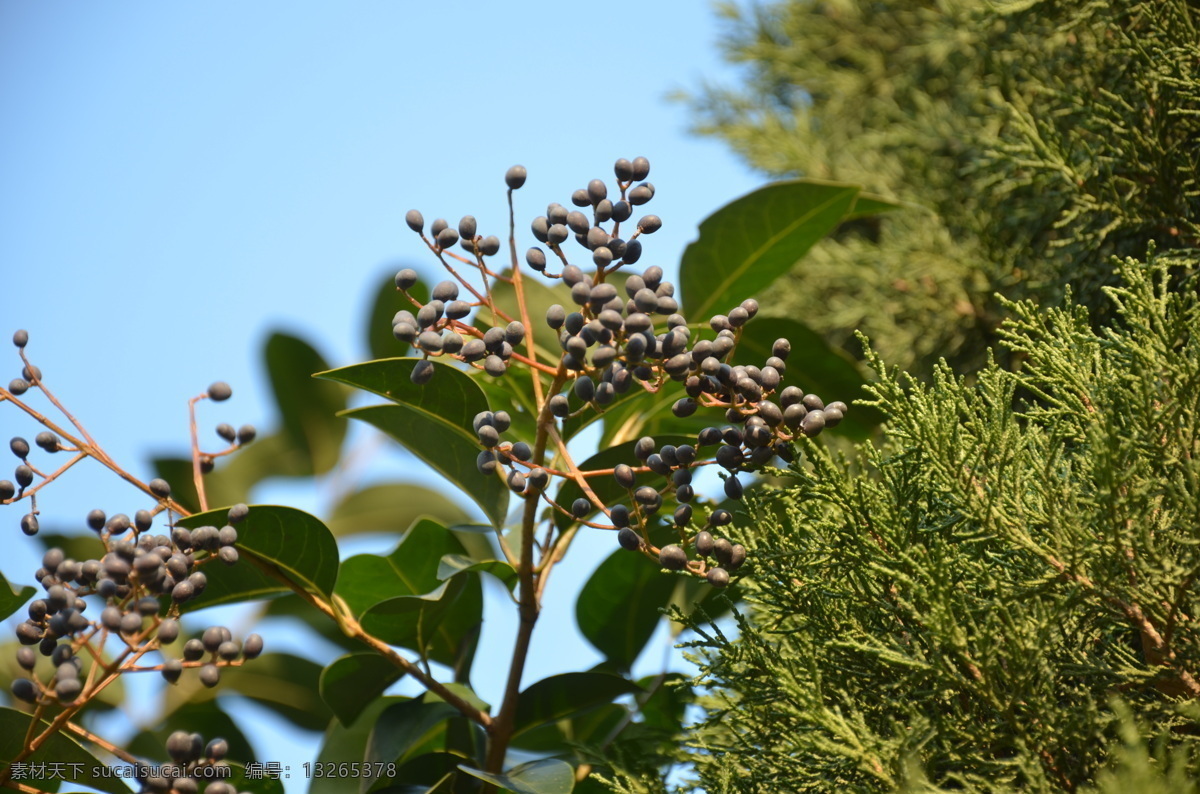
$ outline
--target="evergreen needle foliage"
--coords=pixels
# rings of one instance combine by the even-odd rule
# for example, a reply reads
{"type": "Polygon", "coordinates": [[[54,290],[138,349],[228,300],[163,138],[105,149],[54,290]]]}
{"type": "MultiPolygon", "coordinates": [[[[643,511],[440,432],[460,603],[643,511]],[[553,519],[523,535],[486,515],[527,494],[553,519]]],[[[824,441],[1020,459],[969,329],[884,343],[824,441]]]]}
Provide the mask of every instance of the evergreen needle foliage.
{"type": "Polygon", "coordinates": [[[1200,12],[1187,0],[1099,0],[1094,2],[851,0],[789,0],[724,9],[730,28],[723,46],[728,60],[744,67],[745,81],[730,88],[710,84],[689,98],[699,132],[723,138],[753,166],[773,176],[804,176],[842,180],[928,209],[850,224],[814,250],[770,308],[771,313],[804,317],[831,340],[856,353],[853,330],[868,332],[885,359],[926,378],[942,357],[962,372],[982,366],[1002,313],[994,295],[1060,300],[1067,286],[1099,322],[1109,309],[1101,288],[1116,281],[1111,257],[1144,257],[1148,241],[1157,240],[1161,250],[1199,248],[1200,186],[1200,12]]]}
{"type": "Polygon", "coordinates": [[[1114,327],[1096,332],[1086,309],[1074,304],[1044,311],[1032,300],[1008,304],[1001,345],[1025,360],[1017,374],[990,362],[970,385],[943,363],[929,386],[870,361],[883,375],[872,388],[874,404],[888,415],[888,438],[840,457],[808,442],[808,462],[784,474],[791,486],[760,491],[749,503],[760,532],[748,541],[757,566],[743,586],[750,613],[739,618],[737,641],[695,620],[708,718],[691,740],[699,785],[707,792],[848,791],[1079,791],[1095,784],[1110,792],[1188,790],[1200,772],[1198,729],[1200,521],[1200,301],[1193,290],[1173,292],[1166,264],[1153,258],[1147,266],[1128,259],[1120,268],[1123,286],[1105,290],[1116,312],[1114,327]]]}

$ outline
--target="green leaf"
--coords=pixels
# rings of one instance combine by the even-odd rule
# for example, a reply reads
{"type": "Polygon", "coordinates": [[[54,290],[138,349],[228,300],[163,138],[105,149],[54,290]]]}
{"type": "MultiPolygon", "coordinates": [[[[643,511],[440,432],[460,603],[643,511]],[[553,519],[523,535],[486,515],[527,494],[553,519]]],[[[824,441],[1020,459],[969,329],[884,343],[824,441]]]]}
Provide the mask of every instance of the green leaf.
{"type": "Polygon", "coordinates": [[[320,675],[319,690],[322,698],[343,726],[351,724],[372,701],[403,676],[403,672],[385,657],[375,652],[361,652],[343,656],[326,666],[320,675]]]}
{"type": "Polygon", "coordinates": [[[372,789],[377,794],[453,794],[455,781],[463,776],[458,771],[458,765],[463,762],[463,755],[450,752],[432,752],[417,756],[397,768],[395,779],[406,783],[389,785],[372,789]]]}
{"type": "Polygon", "coordinates": [[[380,533],[403,533],[417,518],[428,517],[441,524],[448,526],[468,521],[467,515],[459,506],[440,493],[424,486],[407,483],[388,483],[368,487],[345,496],[333,510],[329,518],[329,528],[337,538],[353,534],[380,533]]]}
{"type": "Polygon", "coordinates": [[[501,526],[506,515],[509,491],[499,476],[483,476],[477,470],[476,461],[481,448],[471,427],[474,415],[489,408],[485,395],[471,377],[452,366],[436,361],[434,378],[424,386],[413,384],[409,376],[418,360],[409,358],[369,362],[323,373],[321,377],[346,383],[391,399],[398,404],[363,408],[345,412],[346,416],[368,422],[391,436],[473,499],[496,526],[501,526]]]}
{"type": "Polygon", "coordinates": [[[528,730],[513,738],[512,744],[514,748],[540,754],[551,755],[566,759],[574,757],[581,761],[586,759],[578,752],[578,745],[601,746],[621,723],[630,720],[630,710],[623,705],[613,703],[600,706],[574,716],[528,730]]]}
{"type": "Polygon", "coordinates": [[[694,700],[694,693],[688,682],[690,678],[680,673],[667,673],[661,676],[647,676],[636,682],[645,690],[651,692],[639,709],[644,724],[672,735],[679,733],[682,729],[686,709],[694,700]]]}
{"type": "MultiPolygon", "coordinates": [[[[344,725],[336,720],[332,720],[326,731],[324,740],[316,762],[323,764],[364,761],[366,757],[366,746],[377,719],[383,711],[394,704],[405,702],[410,698],[396,696],[379,698],[369,704],[352,724],[344,725]]],[[[325,776],[315,776],[309,780],[308,794],[345,794],[347,787],[345,779],[325,776]]]]}
{"type": "Polygon", "coordinates": [[[652,635],[661,616],[660,609],[665,607],[675,589],[677,577],[662,573],[657,565],[643,555],[620,549],[611,554],[596,570],[581,590],[576,603],[576,619],[582,633],[609,661],[624,670],[629,670],[652,635]]]}
{"type": "Polygon", "coordinates": [[[818,334],[796,320],[779,317],[757,317],[746,324],[734,355],[736,360],[743,363],[761,362],[770,356],[773,343],[777,338],[786,338],[793,344],[789,365],[784,377],[784,384],[797,386],[807,393],[817,393],[826,402],[841,400],[849,406],[844,419],[837,427],[825,431],[862,440],[884,420],[883,413],[871,406],[852,405],[854,400],[867,398],[866,383],[857,363],[842,351],[831,348],[818,334]]]}
{"type": "MultiPolygon", "coordinates": [[[[427,703],[419,698],[389,706],[378,718],[367,742],[365,760],[372,764],[372,774],[376,762],[391,762],[404,763],[417,749],[441,749],[423,747],[430,735],[436,730],[445,730],[445,721],[459,714],[457,710],[445,702],[437,701],[427,703]]],[[[362,778],[359,789],[365,793],[378,778],[375,773],[362,778]]]]}
{"type": "MultiPolygon", "coordinates": [[[[98,768],[107,768],[107,764],[100,760],[69,736],[61,732],[52,733],[41,746],[24,761],[28,763],[60,763],[69,782],[88,786],[110,794],[129,794],[130,790],[120,778],[97,774],[98,768]]],[[[8,768],[10,761],[23,751],[25,737],[32,719],[31,715],[10,708],[0,707],[0,758],[4,769],[8,768]]],[[[56,789],[60,781],[58,778],[47,777],[37,781],[30,779],[19,781],[27,784],[48,783],[56,789]]],[[[49,724],[44,721],[39,721],[38,733],[49,724]]]]}
{"type": "Polygon", "coordinates": [[[282,434],[291,441],[291,446],[306,453],[312,474],[321,474],[330,470],[338,462],[347,427],[339,412],[346,408],[346,393],[340,386],[313,379],[312,374],[328,370],[328,364],[316,349],[299,337],[277,332],[269,337],[264,347],[267,370],[282,422],[282,434]]]}
{"type": "Polygon", "coordinates": [[[547,759],[522,764],[511,769],[505,774],[499,775],[485,772],[462,765],[459,767],[463,772],[517,794],[570,794],[574,787],[574,769],[569,763],[555,759],[547,759]]]}
{"type": "Polygon", "coordinates": [[[391,406],[384,405],[357,409],[347,412],[346,416],[368,422],[393,437],[473,500],[497,528],[503,524],[507,511],[509,491],[499,475],[482,475],[477,468],[477,458],[482,449],[475,440],[460,432],[451,432],[451,427],[443,422],[429,421],[429,417],[405,405],[391,406]]]}
{"type": "Polygon", "coordinates": [[[503,584],[511,593],[518,582],[518,573],[512,565],[505,561],[497,560],[487,560],[477,561],[465,555],[449,554],[443,557],[439,563],[437,575],[438,579],[444,580],[465,572],[474,572],[487,573],[493,576],[503,584]]]}
{"type": "Polygon", "coordinates": [[[342,563],[337,592],[368,631],[387,642],[416,650],[443,664],[469,667],[482,617],[482,590],[477,576],[462,576],[443,581],[437,576],[443,556],[464,553],[463,545],[447,529],[426,518],[413,525],[389,556],[357,555],[342,563]]]}
{"type": "Polygon", "coordinates": [[[865,192],[860,192],[856,197],[852,207],[848,213],[843,217],[842,221],[854,220],[900,209],[908,205],[889,199],[879,195],[865,192]]]}
{"type": "MultiPolygon", "coordinates": [[[[640,464],[633,453],[636,440],[609,447],[583,462],[579,468],[583,471],[611,469],[619,463],[640,464]]],[[[608,506],[629,502],[629,496],[625,489],[621,488],[612,475],[601,475],[588,478],[588,484],[599,498],[608,506]]],[[[558,492],[555,501],[569,512],[574,500],[584,495],[583,491],[574,480],[566,480],[558,492]]],[[[677,445],[694,443],[694,437],[668,434],[655,438],[660,445],[677,445]]],[[[555,510],[554,521],[561,530],[568,527],[575,521],[568,515],[555,510]]],[[[644,474],[639,476],[639,483],[648,484],[652,479],[661,480],[661,476],[644,474]]]]}
{"type": "MultiPolygon", "coordinates": [[[[184,605],[186,612],[215,605],[260,599],[292,590],[283,582],[289,582],[301,589],[327,598],[332,594],[338,573],[338,549],[333,535],[321,521],[308,513],[285,506],[253,505],[245,521],[237,526],[240,561],[233,566],[205,565],[208,582],[206,590],[199,598],[184,605]]],[[[227,507],[182,518],[177,523],[190,529],[206,525],[223,526],[226,522],[227,507]]]]}
{"type": "Polygon", "coordinates": [[[576,672],[556,675],[538,681],[520,693],[514,723],[514,735],[611,702],[619,696],[642,691],[638,685],[621,676],[600,672],[576,672]]]}
{"type": "Polygon", "coordinates": [[[37,591],[33,586],[25,585],[14,588],[0,572],[0,620],[9,617],[28,601],[37,591]]]}
{"type": "Polygon", "coordinates": [[[680,272],[682,307],[688,317],[698,321],[732,309],[745,299],[761,294],[779,277],[790,270],[816,242],[832,231],[851,208],[860,190],[857,186],[806,179],[796,179],[767,185],[729,203],[701,222],[698,239],[689,244],[682,257],[680,272]]]}

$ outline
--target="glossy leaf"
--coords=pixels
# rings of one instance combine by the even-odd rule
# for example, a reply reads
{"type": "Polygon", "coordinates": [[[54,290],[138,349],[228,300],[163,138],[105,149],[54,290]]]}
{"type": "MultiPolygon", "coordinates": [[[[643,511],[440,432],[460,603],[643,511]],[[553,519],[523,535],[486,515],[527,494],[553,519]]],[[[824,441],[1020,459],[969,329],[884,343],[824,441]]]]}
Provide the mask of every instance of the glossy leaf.
{"type": "Polygon", "coordinates": [[[655,563],[638,553],[617,549],[599,566],[582,589],[576,603],[576,619],[582,633],[609,661],[624,670],[630,669],[662,618],[660,609],[666,606],[676,586],[677,577],[663,573],[655,563]]]}
{"type": "Polygon", "coordinates": [[[407,783],[391,785],[371,790],[377,794],[453,794],[455,781],[463,777],[457,768],[463,761],[463,756],[449,752],[430,752],[413,758],[397,768],[396,779],[407,783]]]}
{"type": "Polygon", "coordinates": [[[852,401],[868,397],[864,389],[866,382],[857,363],[842,351],[831,348],[818,334],[796,320],[778,317],[758,317],[746,324],[734,355],[735,361],[760,365],[770,355],[774,340],[784,337],[791,342],[792,350],[783,384],[797,386],[807,393],[815,393],[828,403],[840,399],[850,407],[839,426],[824,431],[857,439],[865,438],[885,418],[879,410],[871,406],[854,405],[852,401]]]}
{"type": "Polygon", "coordinates": [[[682,729],[686,709],[694,700],[694,692],[688,682],[690,678],[680,673],[667,673],[660,676],[648,676],[639,680],[638,685],[651,694],[642,703],[639,710],[645,725],[662,731],[669,736],[679,733],[682,729]]]}
{"type": "Polygon", "coordinates": [[[525,763],[514,767],[504,774],[494,774],[464,766],[459,767],[463,772],[517,794],[570,794],[574,787],[574,768],[568,763],[554,758],[525,763]]]}
{"type": "Polygon", "coordinates": [[[430,659],[453,666],[466,662],[468,670],[482,616],[482,594],[478,576],[465,575],[442,582],[437,576],[441,559],[448,554],[463,554],[463,546],[448,530],[432,521],[423,518],[413,526],[389,556],[358,555],[343,562],[337,592],[366,629],[387,642],[427,653],[430,659]]]}
{"type": "Polygon", "coordinates": [[[514,735],[611,702],[619,696],[641,691],[640,687],[624,677],[602,672],[575,672],[551,676],[533,684],[520,693],[514,724],[514,735]]]}
{"type": "MultiPolygon", "coordinates": [[[[254,504],[245,520],[237,526],[239,562],[231,566],[219,564],[204,566],[209,585],[200,597],[183,605],[189,611],[216,605],[257,599],[292,591],[287,582],[303,590],[327,597],[332,594],[338,573],[338,551],[336,541],[327,527],[312,515],[290,507],[254,504]]],[[[208,525],[220,527],[226,524],[227,507],[180,519],[177,524],[190,528],[208,525]]]]}
{"type": "Polygon", "coordinates": [[[391,359],[360,364],[320,374],[325,378],[347,383],[393,400],[396,404],[348,410],[346,416],[368,422],[391,436],[474,500],[497,527],[502,523],[506,514],[509,492],[500,477],[480,475],[475,461],[481,449],[471,427],[474,415],[488,408],[487,400],[479,386],[467,375],[452,366],[436,362],[433,379],[424,386],[414,385],[409,377],[418,359],[391,359]]]}
{"type": "MultiPolygon", "coordinates": [[[[349,762],[363,762],[366,757],[366,745],[376,721],[383,711],[394,704],[406,702],[409,698],[396,696],[379,698],[369,704],[349,726],[333,719],[326,730],[324,739],[316,761],[322,764],[349,762]]],[[[345,794],[348,788],[346,780],[342,778],[323,776],[314,776],[309,779],[308,794],[345,794]]]]}
{"type": "Polygon", "coordinates": [[[412,410],[409,406],[375,406],[347,412],[347,416],[367,422],[382,430],[401,443],[476,503],[496,526],[502,525],[506,515],[509,491],[498,475],[483,475],[477,469],[477,457],[482,450],[476,441],[461,433],[449,432],[446,425],[428,421],[428,417],[412,410]]]}
{"type": "MultiPolygon", "coordinates": [[[[422,697],[389,706],[380,714],[367,742],[365,760],[372,764],[370,772],[375,773],[375,762],[393,762],[402,763],[424,745],[430,734],[438,730],[445,731],[445,721],[457,715],[458,711],[445,702],[437,701],[426,703],[422,697]]],[[[359,790],[365,793],[378,778],[378,774],[369,774],[360,780],[359,790]]]]}
{"type": "Polygon", "coordinates": [[[474,572],[487,573],[493,576],[512,592],[518,581],[518,574],[515,568],[506,561],[496,560],[487,560],[477,561],[465,555],[449,554],[443,557],[438,565],[437,578],[444,580],[465,572],[474,572]]]}
{"type": "Polygon", "coordinates": [[[26,585],[14,587],[0,572],[0,619],[7,618],[23,606],[37,591],[33,586],[26,585]]]}
{"type": "MultiPolygon", "coordinates": [[[[67,782],[85,785],[110,794],[130,794],[130,789],[119,777],[96,774],[97,768],[108,766],[69,736],[60,731],[52,734],[37,750],[24,760],[30,763],[62,763],[66,775],[73,777],[78,770],[79,776],[67,782]]],[[[0,759],[13,759],[22,752],[24,742],[32,717],[24,712],[0,706],[0,759]]],[[[27,785],[57,787],[60,780],[48,776],[41,780],[24,780],[27,785]]],[[[49,724],[44,721],[38,721],[41,728],[49,724]]]]}
{"type": "Polygon", "coordinates": [[[701,222],[698,239],[689,244],[683,255],[680,267],[681,302],[685,314],[694,321],[702,321],[717,313],[726,313],[747,298],[762,297],[773,282],[791,269],[814,244],[834,229],[852,207],[860,190],[857,186],[806,179],[797,179],[770,184],[737,199],[718,210],[701,222]]]}
{"type": "Polygon", "coordinates": [[[906,205],[878,195],[861,191],[856,197],[852,207],[844,216],[843,221],[858,219],[900,209],[906,205]]]}
{"type": "Polygon", "coordinates": [[[474,380],[456,367],[436,359],[431,360],[436,369],[433,377],[424,387],[411,382],[412,369],[421,358],[409,357],[376,360],[318,373],[317,378],[335,381],[382,396],[397,404],[407,405],[428,415],[430,419],[450,426],[464,433],[471,433],[471,423],[475,413],[488,409],[487,400],[474,380]]]}
{"type": "MultiPolygon", "coordinates": [[[[584,471],[611,469],[620,463],[641,465],[634,454],[635,440],[607,448],[580,464],[580,469],[584,471]]],[[[588,478],[588,485],[607,506],[630,501],[627,492],[619,486],[612,475],[608,474],[588,478]]],[[[556,502],[569,511],[574,500],[584,495],[582,488],[574,480],[566,480],[555,497],[556,502]]],[[[656,438],[660,446],[668,444],[676,445],[694,443],[694,437],[667,434],[656,438]]],[[[555,510],[555,521],[561,530],[573,524],[573,518],[555,510]]],[[[659,475],[647,473],[638,476],[639,484],[649,484],[653,481],[661,485],[665,480],[659,475]]]]}
{"type": "Polygon", "coordinates": [[[468,521],[467,515],[459,506],[442,494],[424,486],[407,483],[389,483],[367,487],[344,497],[333,510],[328,522],[330,529],[336,537],[370,533],[403,533],[417,518],[426,517],[447,526],[468,521]]]}
{"type": "Polygon", "coordinates": [[[324,668],[320,676],[319,689],[321,697],[340,722],[344,725],[352,724],[367,705],[403,676],[403,672],[384,656],[375,652],[362,652],[342,656],[324,668]]]}
{"type": "Polygon", "coordinates": [[[277,332],[269,337],[264,348],[267,370],[282,424],[281,433],[289,440],[292,447],[305,452],[310,463],[311,474],[327,473],[338,462],[347,427],[339,412],[346,408],[346,391],[335,384],[313,379],[313,374],[327,370],[328,364],[316,349],[306,341],[288,334],[277,332]]]}
{"type": "Polygon", "coordinates": [[[584,760],[579,754],[576,745],[601,745],[621,723],[630,720],[630,710],[621,704],[606,704],[572,716],[525,731],[513,738],[512,745],[516,749],[568,759],[573,757],[584,760]]]}

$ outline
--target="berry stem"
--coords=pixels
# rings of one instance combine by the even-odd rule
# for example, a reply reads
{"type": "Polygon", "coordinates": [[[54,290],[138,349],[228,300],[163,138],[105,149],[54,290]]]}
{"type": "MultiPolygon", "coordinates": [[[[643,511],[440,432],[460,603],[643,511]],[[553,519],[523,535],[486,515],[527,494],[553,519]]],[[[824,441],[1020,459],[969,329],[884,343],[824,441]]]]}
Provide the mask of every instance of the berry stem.
{"type": "MultiPolygon", "coordinates": [[[[122,479],[134,486],[150,497],[182,516],[189,516],[190,512],[169,498],[161,499],[152,492],[148,485],[129,473],[112,460],[104,450],[92,440],[90,435],[83,431],[88,441],[81,440],[15,396],[5,388],[0,387],[0,402],[7,401],[18,407],[40,424],[68,441],[80,451],[105,466],[122,479]]],[[[59,408],[77,427],[82,427],[64,408],[52,399],[59,408]]],[[[5,500],[3,504],[11,503],[5,500]]]]}
{"type": "MultiPolygon", "coordinates": [[[[71,423],[84,437],[93,448],[98,446],[86,429],[65,407],[45,385],[39,376],[33,382],[47,398],[71,423]]],[[[31,364],[24,350],[19,348],[19,355],[28,370],[33,373],[37,369],[31,364]]],[[[76,446],[80,446],[77,442],[76,446]]]]}
{"type": "Polygon", "coordinates": [[[201,452],[199,447],[198,430],[195,411],[195,405],[199,400],[207,399],[206,393],[192,398],[188,402],[190,438],[191,438],[192,463],[194,484],[201,512],[206,512],[208,508],[204,482],[201,467],[201,452]]]}
{"type": "Polygon", "coordinates": [[[130,764],[136,765],[140,762],[132,755],[95,734],[88,731],[77,723],[68,721],[63,725],[66,730],[99,747],[130,764]]]}
{"type": "MultiPolygon", "coordinates": [[[[512,736],[521,680],[530,645],[531,636],[540,611],[540,591],[533,556],[540,494],[526,493],[521,528],[522,538],[518,571],[519,592],[518,601],[519,624],[503,700],[495,721],[488,728],[489,740],[484,770],[495,773],[502,772],[508,746],[512,736]]],[[[536,436],[531,460],[539,462],[544,461],[548,440],[554,432],[555,420],[550,408],[550,399],[539,399],[536,436]]],[[[560,363],[548,393],[557,394],[567,380],[566,368],[560,363]]],[[[495,789],[490,784],[483,787],[484,794],[488,794],[495,789]]]]}
{"type": "Polygon", "coordinates": [[[80,452],[57,470],[47,475],[39,471],[35,468],[31,466],[35,472],[43,477],[43,480],[36,485],[30,488],[22,490],[20,494],[12,499],[10,503],[14,503],[25,498],[32,498],[44,487],[56,479],[77,463],[87,457],[87,453],[80,452]]]}
{"type": "Polygon", "coordinates": [[[538,356],[534,338],[535,326],[530,319],[525,292],[522,272],[518,259],[515,236],[515,222],[512,196],[513,192],[510,188],[507,195],[509,211],[510,233],[509,240],[512,268],[512,282],[521,317],[525,330],[524,342],[528,351],[528,359],[526,363],[530,365],[530,373],[536,404],[541,405],[544,401],[542,386],[538,372],[538,356]]]}

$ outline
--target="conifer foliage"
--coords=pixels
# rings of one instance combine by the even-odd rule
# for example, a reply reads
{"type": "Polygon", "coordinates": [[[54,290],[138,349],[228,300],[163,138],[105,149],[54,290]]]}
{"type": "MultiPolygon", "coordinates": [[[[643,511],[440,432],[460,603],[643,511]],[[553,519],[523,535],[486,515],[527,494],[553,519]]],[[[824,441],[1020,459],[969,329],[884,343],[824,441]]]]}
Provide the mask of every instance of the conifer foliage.
{"type": "Polygon", "coordinates": [[[698,131],[723,139],[752,166],[774,177],[805,176],[849,181],[927,209],[868,220],[820,244],[779,291],[771,311],[805,317],[829,339],[857,354],[854,331],[864,330],[889,362],[926,376],[943,356],[959,369],[981,367],[1003,313],[994,295],[1060,300],[1067,285],[1098,321],[1111,309],[1100,287],[1116,283],[1112,256],[1144,258],[1146,242],[1156,240],[1161,251],[1199,248],[1200,172],[1200,11],[1188,0],[912,2],[908,0],[784,0],[728,6],[724,53],[746,78],[733,86],[707,85],[689,98],[698,131]]]}
{"type": "Polygon", "coordinates": [[[1200,462],[1195,460],[1200,416],[1200,299],[1170,290],[1166,266],[1128,261],[1122,267],[1123,287],[1107,290],[1119,317],[1112,330],[1092,331],[1087,311],[1077,306],[1044,310],[1032,301],[1010,304],[1002,345],[1025,358],[1025,366],[1015,374],[992,363],[970,384],[943,365],[926,386],[872,361],[884,374],[872,387],[874,404],[887,415],[888,438],[842,457],[812,445],[808,464],[785,473],[791,487],[751,499],[758,532],[747,542],[758,570],[743,586],[751,608],[739,623],[737,641],[698,623],[710,718],[694,742],[697,767],[705,791],[769,791],[783,779],[796,791],[927,789],[1074,791],[1092,783],[1114,754],[1124,708],[1126,733],[1176,753],[1172,763],[1200,772],[1195,743],[1200,645],[1196,622],[1200,565],[1200,462]]]}

